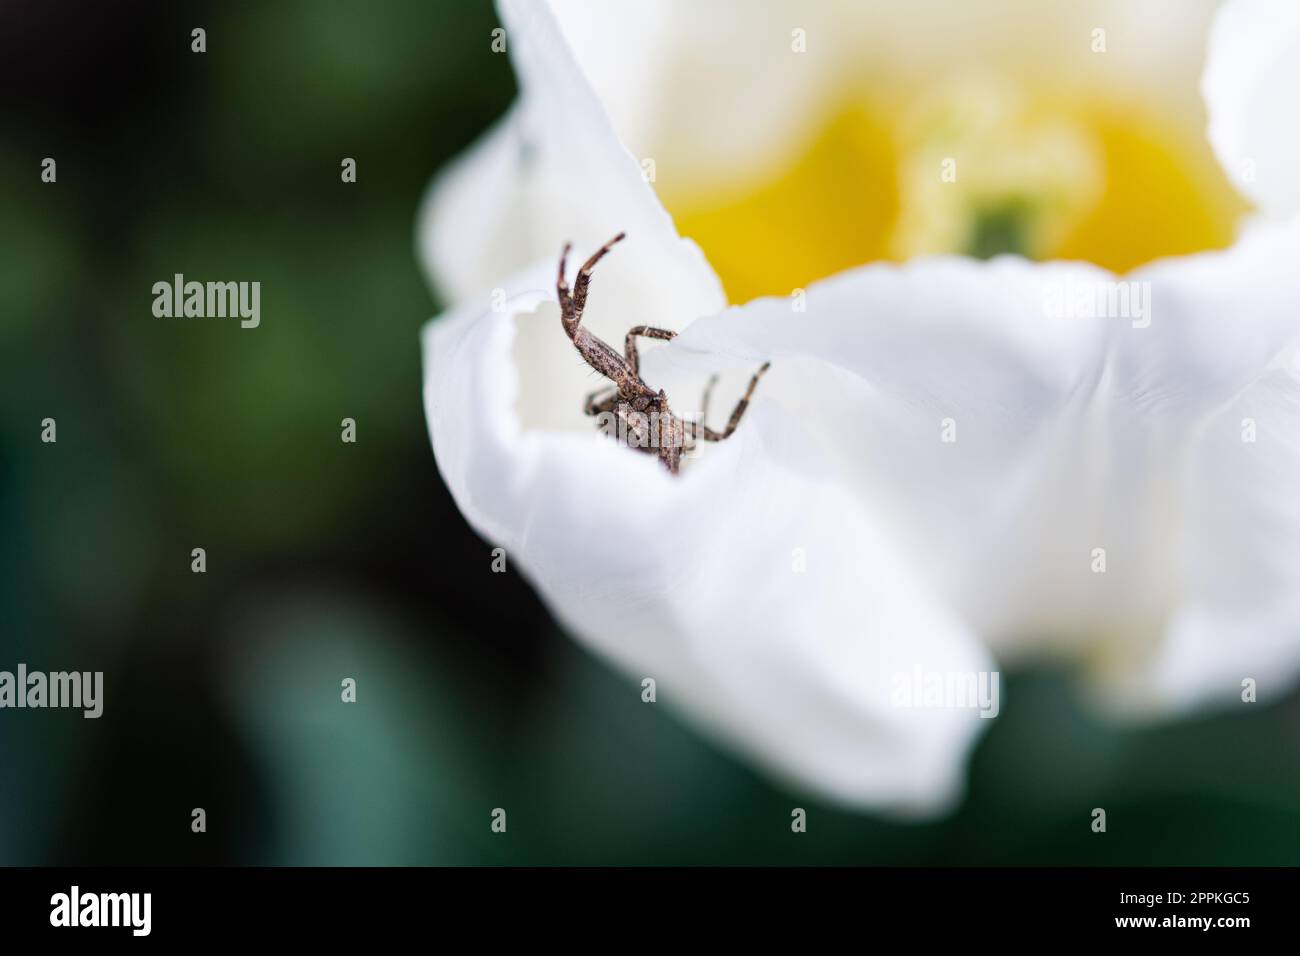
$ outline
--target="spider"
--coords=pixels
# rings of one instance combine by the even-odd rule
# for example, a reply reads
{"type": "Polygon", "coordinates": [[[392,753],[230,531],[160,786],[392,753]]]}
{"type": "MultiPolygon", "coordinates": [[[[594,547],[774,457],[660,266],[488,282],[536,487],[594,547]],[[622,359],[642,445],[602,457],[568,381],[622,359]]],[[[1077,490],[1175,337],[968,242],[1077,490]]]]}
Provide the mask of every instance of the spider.
{"type": "Polygon", "coordinates": [[[674,339],[676,332],[642,325],[632,327],[626,334],[624,354],[620,355],[612,347],[580,325],[593,268],[626,234],[621,232],[593,254],[579,270],[571,293],[566,280],[566,261],[573,244],[566,243],[560,255],[557,286],[562,326],[584,360],[596,371],[614,383],[588,395],[583,412],[617,423],[617,438],[630,447],[657,457],[672,474],[678,473],[683,452],[692,449],[696,438],[716,442],[729,438],[736,429],[763,374],[769,369],[767,362],[754,374],[722,433],[714,431],[704,424],[711,392],[718,376],[712,376],[704,393],[699,422],[680,418],[671,411],[665,391],[653,389],[640,378],[636,337],[664,340],[674,339]]]}

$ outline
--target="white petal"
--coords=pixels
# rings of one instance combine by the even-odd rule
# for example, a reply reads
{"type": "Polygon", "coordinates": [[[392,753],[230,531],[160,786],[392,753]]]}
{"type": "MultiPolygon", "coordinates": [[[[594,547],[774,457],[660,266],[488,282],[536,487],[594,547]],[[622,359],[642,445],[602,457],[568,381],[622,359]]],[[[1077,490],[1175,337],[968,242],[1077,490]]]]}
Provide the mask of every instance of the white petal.
{"type": "MultiPolygon", "coordinates": [[[[516,398],[512,346],[516,322],[562,336],[554,304],[540,291],[513,298],[503,314],[465,308],[430,324],[425,334],[425,404],[439,468],[466,517],[525,572],[571,633],[638,679],[655,678],[660,702],[694,713],[706,728],[772,772],[838,801],[913,811],[940,809],[958,794],[965,753],[985,723],[973,709],[897,707],[895,679],[915,673],[953,675],[989,672],[991,664],[972,635],[934,600],[901,558],[870,508],[826,477],[826,466],[796,420],[759,398],[735,436],[673,478],[654,461],[595,435],[522,429],[512,409],[516,398]]],[[[543,289],[550,269],[542,267],[510,284],[517,290],[543,289]]],[[[631,684],[628,706],[643,706],[631,684]]]]}
{"type": "MultiPolygon", "coordinates": [[[[1104,281],[1106,272],[1081,264],[1034,265],[1008,256],[986,263],[958,258],[921,259],[900,267],[881,264],[856,269],[809,287],[804,313],[789,299],[762,299],[693,324],[667,351],[676,363],[749,362],[770,353],[774,363],[768,395],[795,409],[843,480],[864,500],[879,500],[918,562],[986,638],[1044,640],[1061,620],[1086,607],[1092,595],[1071,593],[1052,576],[1074,551],[1082,568],[1088,568],[1087,526],[1067,529],[1053,497],[1064,484],[1103,365],[1106,320],[1050,317],[1048,297],[1068,284],[1104,281]]],[[[1069,629],[1082,638],[1081,619],[1069,629]]]]}
{"type": "Polygon", "coordinates": [[[477,145],[434,180],[420,213],[419,236],[425,265],[438,289],[454,305],[476,296],[483,303],[501,279],[538,260],[555,258],[565,241],[573,241],[578,262],[620,230],[629,234],[623,255],[602,266],[599,282],[620,287],[615,295],[596,297],[586,321],[600,336],[615,337],[636,323],[677,329],[696,315],[716,311],[724,302],[719,282],[695,244],[679,238],[635,158],[619,143],[607,116],[572,57],[548,4],[525,0],[502,0],[500,7],[508,48],[522,91],[514,108],[477,145]],[[606,314],[605,303],[621,302],[619,315],[606,314]]]}
{"type": "Polygon", "coordinates": [[[1208,135],[1218,157],[1235,185],[1267,212],[1277,216],[1292,216],[1300,212],[1300,111],[1295,100],[1300,91],[1300,4],[1265,0],[1229,0],[1214,20],[1202,88],[1209,114],[1208,135]]]}
{"type": "MultiPolygon", "coordinates": [[[[1084,665],[1108,692],[1153,709],[1195,697],[1170,676],[1202,666],[1179,656],[1200,646],[1179,634],[1176,618],[1200,599],[1223,607],[1203,568],[1192,575],[1185,566],[1190,540],[1221,535],[1224,528],[1191,482],[1211,480],[1186,465],[1196,435],[1293,351],[1300,325],[1299,223],[1256,230],[1229,252],[1159,262],[1128,277],[1143,284],[1144,317],[1053,318],[1044,291],[1114,283],[1115,277],[1082,264],[936,259],[859,268],[810,287],[803,313],[787,299],[765,299],[696,322],[656,360],[680,370],[719,362],[742,365],[770,355],[774,362],[767,395],[799,416],[842,482],[889,515],[912,560],[1003,658],[1061,653],[1084,665]],[[944,442],[945,425],[957,440],[944,442]]],[[[1269,561],[1276,543],[1254,534],[1231,542],[1240,562],[1269,561]]],[[[1265,578],[1278,621],[1290,608],[1290,591],[1278,573],[1265,578]]],[[[1275,630],[1259,638],[1283,656],[1300,644],[1300,632],[1275,630]]],[[[1230,639],[1220,647],[1220,662],[1244,663],[1260,656],[1230,639]]],[[[1226,480],[1211,483],[1219,496],[1228,494],[1226,480]]]]}
{"type": "Polygon", "coordinates": [[[710,3],[564,0],[552,3],[577,59],[609,113],[621,140],[640,156],[653,158],[666,191],[732,189],[737,181],[776,173],[779,162],[805,148],[805,140],[823,120],[822,108],[845,78],[840,71],[845,10],[824,2],[798,4],[736,0],[710,3]],[[792,44],[795,28],[813,37],[813,55],[794,54],[792,44]]]}
{"type": "Polygon", "coordinates": [[[1259,702],[1276,702],[1295,679],[1300,663],[1300,461],[1300,370],[1294,366],[1275,369],[1247,390],[1208,425],[1190,460],[1188,504],[1193,514],[1184,553],[1187,601],[1171,625],[1169,637],[1153,667],[1160,696],[1179,706],[1207,698],[1240,703],[1244,678],[1257,681],[1259,702]]]}
{"type": "Polygon", "coordinates": [[[1159,260],[1126,276],[1129,281],[1150,284],[1150,327],[1132,328],[1132,323],[1116,322],[1112,331],[1116,393],[1142,415],[1172,421],[1202,418],[1256,380],[1300,332],[1300,314],[1294,305],[1300,298],[1300,221],[1284,223],[1255,223],[1228,251],[1159,260]]]}
{"type": "Polygon", "coordinates": [[[1294,680],[1300,656],[1300,508],[1295,490],[1300,484],[1300,397],[1295,359],[1300,326],[1300,219],[1285,224],[1256,226],[1229,252],[1155,264],[1137,274],[1153,282],[1152,336],[1135,333],[1114,356],[1121,403],[1136,418],[1180,422],[1189,447],[1179,454],[1185,462],[1176,479],[1157,491],[1165,500],[1178,499],[1182,510],[1174,558],[1176,601],[1164,638],[1141,668],[1133,670],[1113,688],[1129,706],[1184,707],[1203,701],[1239,702],[1242,678],[1253,677],[1271,698],[1294,680]],[[1256,441],[1243,440],[1253,427],[1256,441]]]}

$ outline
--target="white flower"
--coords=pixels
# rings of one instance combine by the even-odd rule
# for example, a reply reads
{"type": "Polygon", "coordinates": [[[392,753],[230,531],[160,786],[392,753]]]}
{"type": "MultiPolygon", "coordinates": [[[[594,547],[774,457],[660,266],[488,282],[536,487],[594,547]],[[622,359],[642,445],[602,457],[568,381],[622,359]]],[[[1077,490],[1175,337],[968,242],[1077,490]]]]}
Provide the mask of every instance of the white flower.
{"type": "Polygon", "coordinates": [[[1104,3],[1046,16],[1041,5],[907,5],[908,14],[843,4],[556,4],[503,0],[500,9],[521,92],[514,109],[432,187],[420,234],[433,279],[454,305],[425,331],[426,408],[439,469],[467,519],[521,567],[570,632],[768,770],[847,804],[933,812],[958,796],[964,754],[986,724],[972,708],[899,706],[900,677],[978,674],[1032,655],[1065,658],[1110,700],[1157,712],[1237,695],[1246,677],[1274,696],[1300,662],[1300,372],[1294,359],[1300,320],[1300,220],[1296,219],[1298,17],[1261,3],[1231,3],[1216,20],[1205,82],[1212,142],[1231,179],[1259,206],[1250,230],[1223,252],[1159,256],[1229,244],[1242,204],[1209,159],[1196,85],[1208,11],[1104,3]],[[685,331],[643,359],[644,378],[686,409],[710,372],[774,362],[741,429],[677,476],[597,435],[580,407],[595,382],[560,329],[553,285],[559,247],[570,238],[583,255],[624,229],[630,237],[598,267],[583,324],[613,344],[636,323],[685,331]],[[1156,258],[1119,279],[1094,263],[942,256],[840,269],[873,259],[984,249],[992,241],[1046,258],[1083,256],[1118,269],[1156,258]],[[714,262],[734,295],[808,289],[727,309],[714,262]],[[1122,291],[1133,296],[1124,314],[1091,318],[1099,302],[1122,291]],[[1138,90],[1156,104],[1145,114],[1115,110],[1138,90]],[[862,180],[838,165],[846,154],[874,167],[862,180]],[[680,238],[660,198],[705,246],[680,238]],[[889,168],[888,197],[872,185],[889,168]]]}

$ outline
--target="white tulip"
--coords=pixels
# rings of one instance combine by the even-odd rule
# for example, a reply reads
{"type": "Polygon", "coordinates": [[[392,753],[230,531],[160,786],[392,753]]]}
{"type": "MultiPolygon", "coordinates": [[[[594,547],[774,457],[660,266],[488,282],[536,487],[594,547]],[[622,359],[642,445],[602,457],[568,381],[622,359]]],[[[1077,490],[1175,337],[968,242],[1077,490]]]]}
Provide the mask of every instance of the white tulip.
{"type": "Polygon", "coordinates": [[[659,697],[775,775],[847,805],[936,813],[960,796],[966,752],[989,721],[949,693],[900,699],[899,689],[956,683],[1035,656],[1069,663],[1105,701],[1156,714],[1236,696],[1247,676],[1275,698],[1300,667],[1300,372],[1300,234],[1295,169],[1300,168],[1300,18],[1292,5],[1232,1],[1211,24],[1208,4],[790,4],[500,2],[521,95],[507,116],[434,183],[421,215],[420,241],[431,276],[452,307],[425,330],[425,402],[438,468],[468,521],[521,568],[571,634],[636,678],[654,677],[659,697]],[[620,230],[630,235],[596,270],[584,325],[614,345],[637,323],[683,332],[643,358],[643,377],[688,410],[710,372],[774,363],[740,429],[676,475],[596,434],[581,401],[597,384],[561,331],[553,286],[559,247],[573,239],[579,259],[620,230]],[[868,101],[890,144],[893,218],[872,222],[875,186],[843,173],[844,101],[868,101]],[[916,254],[965,252],[996,225],[1040,260],[916,254]],[[1145,98],[1164,138],[1107,106],[1145,98]],[[732,292],[781,292],[726,309],[723,281],[732,292]],[[1228,180],[1258,206],[1238,239],[1241,202],[1228,180]],[[1158,213],[1130,208],[1145,182],[1158,213]],[[665,203],[703,244],[681,238],[665,203]],[[1197,83],[1203,65],[1209,141],[1197,83]]]}

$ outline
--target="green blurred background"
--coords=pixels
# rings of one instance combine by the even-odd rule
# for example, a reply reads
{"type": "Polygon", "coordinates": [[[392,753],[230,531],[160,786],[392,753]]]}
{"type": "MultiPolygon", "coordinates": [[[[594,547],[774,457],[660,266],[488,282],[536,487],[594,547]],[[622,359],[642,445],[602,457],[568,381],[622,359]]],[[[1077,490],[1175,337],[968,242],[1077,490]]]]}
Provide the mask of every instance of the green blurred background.
{"type": "Polygon", "coordinates": [[[430,176],[502,111],[515,91],[508,61],[488,48],[497,17],[488,2],[272,2],[71,4],[8,0],[0,19],[0,668],[105,670],[105,716],[92,722],[71,711],[0,711],[0,863],[494,864],[498,863],[1295,864],[1300,843],[1300,702],[1133,730],[1099,721],[1058,674],[1019,674],[1006,685],[1002,714],[974,754],[967,801],[946,820],[908,825],[839,811],[770,785],[680,723],[664,706],[641,703],[638,681],[614,673],[569,642],[517,575],[490,573],[490,549],[461,519],[435,469],[422,414],[418,329],[439,308],[414,259],[414,212],[430,176]],[[262,282],[262,326],[153,318],[151,285],[174,275],[262,282]],[[790,833],[790,807],[809,809],[808,833],[790,833]],[[342,677],[358,679],[358,703],[339,702],[342,677]],[[58,184],[39,182],[43,157],[58,160],[58,184]],[[207,574],[190,573],[191,548],[207,548],[207,574]],[[190,53],[190,29],[207,29],[208,53],[190,53]],[[358,160],[358,183],[340,183],[342,157],[358,160]],[[490,811],[508,810],[508,834],[490,833],[490,811]],[[208,833],[190,833],[191,808],[206,808],[208,833]],[[1107,808],[1109,832],[1092,834],[1090,810],[1107,808]],[[357,419],[357,444],[339,441],[341,418],[357,419]],[[57,444],[39,441],[44,417],[57,419],[57,444]]]}

